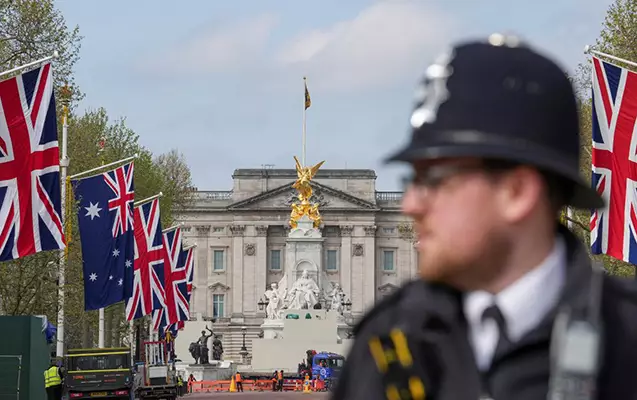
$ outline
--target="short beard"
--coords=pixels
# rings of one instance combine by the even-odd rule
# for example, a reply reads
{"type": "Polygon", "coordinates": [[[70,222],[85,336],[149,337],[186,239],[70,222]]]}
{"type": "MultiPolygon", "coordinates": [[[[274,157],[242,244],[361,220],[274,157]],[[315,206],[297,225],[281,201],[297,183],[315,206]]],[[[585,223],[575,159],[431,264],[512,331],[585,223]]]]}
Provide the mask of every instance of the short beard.
{"type": "Polygon", "coordinates": [[[490,291],[506,267],[512,250],[512,240],[509,235],[495,230],[484,233],[484,245],[482,251],[470,258],[462,260],[453,259],[445,266],[439,269],[439,274],[433,280],[464,292],[480,290],[490,291]]]}

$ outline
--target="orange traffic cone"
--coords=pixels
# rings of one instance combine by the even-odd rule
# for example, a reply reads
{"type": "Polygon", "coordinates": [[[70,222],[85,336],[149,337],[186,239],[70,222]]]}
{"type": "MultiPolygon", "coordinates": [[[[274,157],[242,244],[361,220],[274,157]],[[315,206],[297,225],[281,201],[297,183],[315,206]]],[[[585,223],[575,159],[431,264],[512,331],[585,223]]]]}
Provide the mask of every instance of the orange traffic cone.
{"type": "Polygon", "coordinates": [[[230,385],[229,392],[237,392],[236,384],[234,376],[231,379],[231,383],[230,385]]]}

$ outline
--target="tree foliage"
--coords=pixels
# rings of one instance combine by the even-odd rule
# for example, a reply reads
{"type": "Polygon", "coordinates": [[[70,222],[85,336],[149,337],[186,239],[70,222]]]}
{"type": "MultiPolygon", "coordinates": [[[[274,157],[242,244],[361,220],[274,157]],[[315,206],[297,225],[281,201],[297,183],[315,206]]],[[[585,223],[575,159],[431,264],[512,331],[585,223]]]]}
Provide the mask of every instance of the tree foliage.
{"type": "MultiPolygon", "coordinates": [[[[164,195],[160,201],[163,227],[168,227],[180,209],[187,206],[191,200],[191,183],[190,172],[182,155],[175,151],[157,156],[140,144],[140,136],[127,127],[124,117],[111,122],[105,109],[99,109],[70,115],[68,121],[68,153],[70,160],[69,175],[84,171],[137,154],[135,162],[135,192],[137,201],[162,191],[164,195]],[[103,139],[105,144],[102,150],[100,143],[103,139]]],[[[82,96],[80,89],[74,82],[73,67],[79,56],[81,38],[78,27],[69,29],[62,15],[51,0],[0,0],[0,70],[4,71],[49,56],[56,49],[60,55],[53,64],[56,87],[56,98],[60,100],[61,88],[67,82],[71,90],[71,108],[82,96]]],[[[0,263],[0,312],[12,315],[45,315],[55,323],[58,307],[57,285],[60,251],[51,251],[36,254],[10,262],[0,263]]],[[[97,340],[97,312],[89,313],[84,312],[82,260],[76,214],[78,208],[70,195],[66,223],[70,234],[68,238],[68,256],[65,274],[65,342],[70,346],[92,346],[97,340]]],[[[106,345],[119,344],[129,327],[123,316],[123,304],[116,304],[106,309],[106,345]]],[[[62,108],[57,107],[59,121],[62,108]]],[[[62,123],[58,127],[61,141],[62,123]]]]}
{"type": "Polygon", "coordinates": [[[76,100],[82,97],[81,93],[75,84],[73,76],[73,68],[79,57],[80,44],[82,38],[79,33],[79,27],[69,28],[62,14],[55,8],[53,0],[0,0],[0,68],[4,71],[50,56],[56,51],[60,54],[55,61],[54,77],[56,84],[56,88],[61,88],[66,81],[74,90],[76,100]]]}

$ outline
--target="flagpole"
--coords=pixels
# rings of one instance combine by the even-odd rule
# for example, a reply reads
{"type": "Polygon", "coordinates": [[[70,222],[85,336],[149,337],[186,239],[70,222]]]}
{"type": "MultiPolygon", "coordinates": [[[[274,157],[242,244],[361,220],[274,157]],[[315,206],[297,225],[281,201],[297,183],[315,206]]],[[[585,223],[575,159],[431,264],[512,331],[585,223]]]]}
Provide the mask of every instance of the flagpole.
{"type": "MultiPolygon", "coordinates": [[[[58,272],[58,304],[57,327],[56,357],[63,357],[64,353],[64,344],[65,328],[64,323],[65,287],[65,271],[69,244],[67,239],[67,244],[64,249],[60,251],[60,258],[58,272]]],[[[63,113],[62,144],[60,164],[61,193],[60,191],[61,201],[61,218],[62,224],[65,228],[66,224],[70,224],[66,217],[66,212],[67,206],[66,202],[67,190],[67,169],[69,165],[69,159],[67,155],[68,129],[68,102],[70,99],[63,99],[63,113]]],[[[68,86],[65,86],[66,90],[65,94],[68,94],[68,86]]],[[[57,52],[55,52],[53,57],[48,58],[57,57],[57,52]]],[[[31,64],[42,62],[41,60],[31,64]]]]}
{"type": "MultiPolygon", "coordinates": [[[[105,348],[105,308],[99,308],[99,315],[98,336],[98,348],[105,348]]],[[[103,155],[105,145],[105,141],[101,139],[98,145],[100,147],[98,151],[100,153],[101,163],[100,169],[105,167],[104,162],[104,153],[103,155]]],[[[137,154],[132,157],[136,158],[137,154]]]]}
{"type": "Polygon", "coordinates": [[[133,156],[120,160],[98,167],[73,175],[68,178],[72,179],[76,179],[97,171],[122,163],[133,160],[137,158],[138,158],[138,154],[134,154],[133,156]]]}
{"type": "Polygon", "coordinates": [[[177,224],[163,230],[162,229],[162,233],[167,233],[183,226],[184,224],[184,222],[181,222],[177,224]]]}
{"type": "Polygon", "coordinates": [[[60,54],[56,51],[54,51],[53,55],[46,57],[21,66],[19,66],[3,72],[0,72],[0,77],[14,73],[46,62],[58,57],[59,55],[60,54]]]}
{"type": "Polygon", "coordinates": [[[159,192],[158,194],[146,198],[134,203],[134,207],[138,207],[139,206],[147,203],[155,199],[159,198],[163,196],[163,192],[159,192]]]}
{"type": "MultiPolygon", "coordinates": [[[[306,109],[307,111],[306,100],[305,91],[304,91],[303,104],[303,116],[302,139],[302,166],[305,167],[306,163],[306,109]]],[[[304,90],[306,90],[307,90],[307,81],[306,77],[303,78],[304,82],[304,90]]]]}
{"type": "Polygon", "coordinates": [[[637,62],[635,62],[618,57],[605,53],[595,50],[591,49],[591,47],[587,45],[584,50],[585,54],[591,54],[603,57],[630,65],[634,67],[637,67],[637,62]]]}

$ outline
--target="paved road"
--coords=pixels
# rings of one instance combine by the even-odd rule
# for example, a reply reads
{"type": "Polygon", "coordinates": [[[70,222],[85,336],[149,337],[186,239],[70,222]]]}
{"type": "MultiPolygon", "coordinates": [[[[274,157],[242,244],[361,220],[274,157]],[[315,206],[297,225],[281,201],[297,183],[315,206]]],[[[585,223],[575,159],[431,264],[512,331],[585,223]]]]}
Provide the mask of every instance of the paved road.
{"type": "Polygon", "coordinates": [[[223,397],[230,397],[235,400],[294,400],[298,399],[327,400],[329,399],[329,394],[324,392],[320,393],[285,392],[249,392],[239,393],[220,392],[216,393],[206,393],[190,394],[181,398],[185,400],[196,400],[211,399],[223,397]]]}

